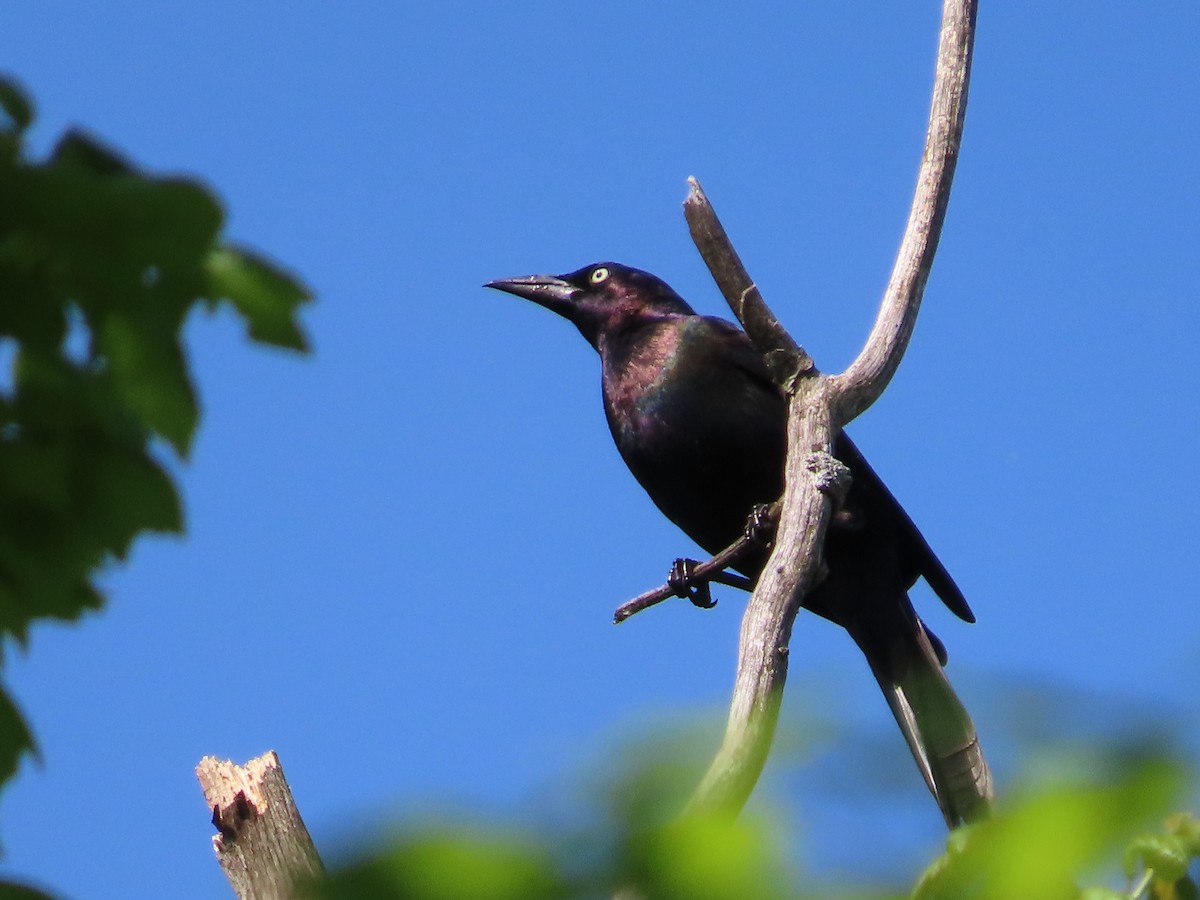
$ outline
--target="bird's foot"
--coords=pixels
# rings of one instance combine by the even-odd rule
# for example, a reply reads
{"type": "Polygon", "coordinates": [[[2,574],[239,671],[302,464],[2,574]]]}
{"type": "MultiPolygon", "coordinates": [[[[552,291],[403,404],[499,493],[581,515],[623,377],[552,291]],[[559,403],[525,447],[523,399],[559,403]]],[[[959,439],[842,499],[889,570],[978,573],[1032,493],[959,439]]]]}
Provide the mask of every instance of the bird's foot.
{"type": "Polygon", "coordinates": [[[711,595],[710,583],[707,579],[693,580],[693,573],[698,563],[694,560],[682,558],[676,558],[673,563],[667,577],[667,584],[676,596],[687,599],[698,608],[707,609],[714,608],[717,602],[711,595]]]}
{"type": "Polygon", "coordinates": [[[716,600],[712,598],[710,585],[714,582],[748,591],[753,589],[754,583],[751,579],[737,573],[726,571],[724,567],[736,564],[736,560],[745,550],[748,541],[744,537],[708,562],[701,563],[688,559],[676,559],[671,567],[666,584],[643,593],[619,607],[614,614],[614,622],[619,624],[638,612],[672,597],[686,598],[697,607],[707,609],[716,606],[716,600]]]}
{"type": "Polygon", "coordinates": [[[773,541],[778,523],[779,508],[777,504],[758,504],[753,507],[744,529],[744,540],[757,547],[765,549],[770,547],[773,541]]]}

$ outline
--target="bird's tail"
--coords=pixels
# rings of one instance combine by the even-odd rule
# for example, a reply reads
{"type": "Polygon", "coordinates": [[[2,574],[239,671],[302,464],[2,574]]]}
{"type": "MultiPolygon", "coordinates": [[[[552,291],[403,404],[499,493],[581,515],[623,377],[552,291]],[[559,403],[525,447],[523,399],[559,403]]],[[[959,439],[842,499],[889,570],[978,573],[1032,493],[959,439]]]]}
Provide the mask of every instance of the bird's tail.
{"type": "Polygon", "coordinates": [[[896,647],[882,659],[878,653],[866,652],[867,658],[918,766],[950,828],[985,817],[990,809],[994,794],[991,773],[985,758],[972,720],[951,686],[928,633],[915,614],[912,621],[915,628],[909,631],[903,647],[896,647]]]}

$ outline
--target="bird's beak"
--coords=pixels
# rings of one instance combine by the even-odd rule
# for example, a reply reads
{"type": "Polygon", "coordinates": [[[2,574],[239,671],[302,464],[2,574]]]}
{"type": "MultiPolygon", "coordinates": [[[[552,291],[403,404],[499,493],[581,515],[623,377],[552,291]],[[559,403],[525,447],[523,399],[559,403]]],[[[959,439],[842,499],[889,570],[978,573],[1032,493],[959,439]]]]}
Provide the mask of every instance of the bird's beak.
{"type": "Polygon", "coordinates": [[[571,311],[575,308],[574,298],[580,289],[559,277],[550,275],[532,275],[488,282],[483,286],[507,292],[534,302],[569,318],[571,311]]]}

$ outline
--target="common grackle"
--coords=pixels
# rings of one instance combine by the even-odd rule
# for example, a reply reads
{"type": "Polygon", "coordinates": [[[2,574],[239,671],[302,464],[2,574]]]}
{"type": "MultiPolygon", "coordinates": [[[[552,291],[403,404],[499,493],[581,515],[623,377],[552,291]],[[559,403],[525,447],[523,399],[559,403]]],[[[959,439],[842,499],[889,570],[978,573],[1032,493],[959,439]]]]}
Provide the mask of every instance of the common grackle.
{"type": "MultiPolygon", "coordinates": [[[[716,554],[741,536],[753,506],[774,501],[782,494],[785,451],[786,402],[747,335],[723,319],[699,315],[662,280],[644,271],[605,261],[562,276],[530,276],[493,281],[485,285],[534,301],[571,321],[601,356],[604,409],[612,435],[627,466],[661,511],[709,553],[716,554]]],[[[921,576],[956,615],[972,623],[974,618],[964,596],[905,512],[844,432],[835,439],[832,453],[850,469],[853,482],[824,543],[827,577],[804,599],[804,607],[846,628],[866,656],[929,787],[951,827],[984,814],[991,781],[970,719],[944,675],[945,650],[916,614],[906,592],[921,576]]],[[[753,580],[765,562],[765,552],[739,567],[753,580]]]]}

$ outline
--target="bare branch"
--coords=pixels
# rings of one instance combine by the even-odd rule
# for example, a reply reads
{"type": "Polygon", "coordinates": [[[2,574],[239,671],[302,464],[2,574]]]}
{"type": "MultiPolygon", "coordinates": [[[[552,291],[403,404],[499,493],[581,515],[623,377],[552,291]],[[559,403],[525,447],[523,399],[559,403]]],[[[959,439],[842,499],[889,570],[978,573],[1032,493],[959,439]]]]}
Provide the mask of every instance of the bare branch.
{"type": "Polygon", "coordinates": [[[834,394],[838,399],[838,421],[844,425],[872,404],[885,389],[898,366],[910,339],[941,233],[962,136],[966,108],[977,6],[977,0],[945,0],[926,142],[909,219],[877,320],[861,353],[842,375],[832,376],[834,394]]]}
{"type": "Polygon", "coordinates": [[[813,362],[803,348],[796,343],[764,301],[757,287],[749,276],[697,179],[689,177],[689,195],[684,203],[684,212],[692,238],[729,306],[770,367],[777,381],[787,390],[797,376],[813,371],[813,362]]]}

